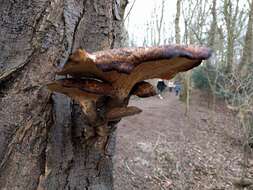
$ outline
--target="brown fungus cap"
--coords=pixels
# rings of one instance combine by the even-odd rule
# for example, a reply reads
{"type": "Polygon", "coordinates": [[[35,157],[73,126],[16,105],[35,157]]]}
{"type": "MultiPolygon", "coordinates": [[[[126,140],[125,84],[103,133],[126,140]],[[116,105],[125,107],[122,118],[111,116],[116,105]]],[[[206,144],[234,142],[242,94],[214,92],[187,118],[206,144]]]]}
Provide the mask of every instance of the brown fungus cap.
{"type": "Polygon", "coordinates": [[[106,51],[102,51],[94,53],[97,67],[104,71],[111,71],[116,70],[117,72],[130,74],[137,66],[146,62],[156,61],[161,60],[168,60],[173,59],[178,57],[193,60],[201,60],[209,58],[211,54],[210,48],[200,47],[188,46],[170,45],[165,46],[153,47],[143,48],[145,47],[135,48],[129,48],[115,49],[106,51]]]}
{"type": "Polygon", "coordinates": [[[209,48],[201,47],[173,45],[165,46],[145,48],[126,48],[101,51],[90,54],[84,50],[78,49],[70,56],[67,63],[57,74],[62,75],[70,75],[72,78],[57,80],[47,85],[50,90],[64,94],[79,102],[83,110],[88,117],[90,123],[96,125],[98,120],[97,105],[106,97],[110,97],[110,103],[107,102],[107,109],[104,114],[107,121],[115,121],[127,116],[133,115],[141,112],[141,110],[135,107],[126,107],[126,102],[130,95],[136,95],[140,97],[149,97],[155,95],[156,93],[152,85],[143,80],[155,78],[170,79],[174,77],[177,73],[189,70],[199,65],[204,60],[208,59],[211,55],[211,51],[209,48]]]}
{"type": "Polygon", "coordinates": [[[141,113],[142,111],[142,110],[138,108],[133,106],[128,106],[130,107],[118,107],[111,109],[108,113],[107,111],[106,117],[108,120],[109,121],[113,121],[118,120],[124,117],[130,116],[141,113]]]}
{"type": "Polygon", "coordinates": [[[70,58],[68,62],[58,74],[61,75],[66,75],[68,74],[74,77],[93,77],[107,82],[112,85],[115,95],[122,100],[128,96],[135,84],[146,79],[159,78],[166,79],[168,80],[174,77],[177,73],[189,70],[199,65],[204,60],[208,59],[211,55],[211,49],[204,47],[185,46],[175,45],[169,45],[167,46],[145,48],[125,48],[101,51],[90,54],[83,50],[77,50],[70,58]]]}
{"type": "Polygon", "coordinates": [[[67,74],[74,75],[79,74],[81,75],[94,69],[85,67],[87,65],[93,64],[103,72],[116,71],[122,73],[130,74],[137,66],[146,62],[156,61],[163,60],[168,60],[173,59],[178,57],[187,59],[192,60],[203,60],[208,59],[211,55],[211,49],[204,47],[184,46],[176,45],[166,45],[168,46],[150,47],[130,48],[110,49],[112,50],[99,51],[92,54],[87,53],[85,50],[81,50],[79,49],[71,55],[68,62],[64,67],[58,74],[63,75],[67,74]],[[81,70],[75,70],[75,68],[79,68],[81,70]]]}
{"type": "Polygon", "coordinates": [[[60,79],[62,80],[57,80],[47,85],[48,89],[52,91],[64,94],[70,97],[76,101],[80,104],[83,111],[88,117],[88,119],[91,124],[95,123],[97,119],[96,107],[96,103],[100,102],[102,100],[104,96],[113,96],[112,92],[113,94],[112,86],[103,82],[100,82],[96,80],[88,79],[60,79]]]}
{"type": "Polygon", "coordinates": [[[136,84],[135,85],[132,90],[130,94],[131,95],[135,95],[139,97],[144,98],[154,96],[157,94],[155,89],[152,84],[149,83],[145,81],[141,81],[136,84]]]}
{"type": "Polygon", "coordinates": [[[113,88],[110,84],[100,81],[93,79],[79,79],[71,78],[67,78],[65,79],[61,79],[54,82],[50,84],[48,84],[48,88],[52,91],[56,91],[57,89],[60,91],[62,90],[59,88],[65,88],[66,90],[70,88],[74,88],[80,91],[80,93],[88,93],[92,94],[99,95],[113,96],[113,88]]]}

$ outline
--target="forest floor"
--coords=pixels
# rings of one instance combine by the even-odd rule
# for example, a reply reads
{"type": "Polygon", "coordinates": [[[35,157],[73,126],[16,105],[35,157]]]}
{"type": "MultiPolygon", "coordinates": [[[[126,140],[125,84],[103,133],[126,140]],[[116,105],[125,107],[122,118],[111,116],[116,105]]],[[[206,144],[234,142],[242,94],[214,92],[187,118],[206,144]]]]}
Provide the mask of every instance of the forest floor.
{"type": "MultiPolygon", "coordinates": [[[[228,190],[239,189],[232,183],[242,175],[243,159],[243,131],[238,127],[235,116],[226,109],[222,102],[219,102],[212,117],[212,111],[204,97],[198,92],[194,92],[192,98],[189,115],[185,117],[185,105],[172,93],[166,91],[163,95],[164,99],[159,99],[157,96],[145,99],[134,98],[130,101],[130,105],[136,106],[144,110],[141,114],[123,119],[120,123],[117,131],[117,141],[114,170],[114,181],[115,190],[158,190],[162,189],[171,190],[228,190]]],[[[253,157],[250,157],[250,161],[248,167],[247,177],[253,180],[253,157]]],[[[253,189],[252,186],[244,189],[253,189]]]]}

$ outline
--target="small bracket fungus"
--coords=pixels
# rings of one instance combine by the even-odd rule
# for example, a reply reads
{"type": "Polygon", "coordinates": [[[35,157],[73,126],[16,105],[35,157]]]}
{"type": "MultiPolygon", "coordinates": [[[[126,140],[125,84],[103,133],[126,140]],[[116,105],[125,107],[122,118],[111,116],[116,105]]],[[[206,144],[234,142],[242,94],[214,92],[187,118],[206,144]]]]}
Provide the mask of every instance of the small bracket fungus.
{"type": "Polygon", "coordinates": [[[145,48],[127,48],[99,51],[92,54],[80,49],[76,50],[69,58],[68,63],[56,74],[72,77],[54,81],[46,86],[52,91],[62,93],[72,98],[79,103],[87,117],[90,125],[98,129],[97,134],[101,136],[101,127],[108,126],[113,122],[118,121],[123,117],[133,115],[141,112],[140,108],[132,107],[127,107],[128,102],[131,95],[135,95],[141,97],[147,97],[154,96],[156,93],[152,85],[143,80],[155,78],[159,78],[168,80],[174,77],[177,73],[189,70],[199,65],[204,60],[208,59],[211,55],[211,51],[209,48],[188,46],[173,45],[165,46],[145,48]],[[102,108],[97,105],[101,105],[102,101],[102,108]]]}

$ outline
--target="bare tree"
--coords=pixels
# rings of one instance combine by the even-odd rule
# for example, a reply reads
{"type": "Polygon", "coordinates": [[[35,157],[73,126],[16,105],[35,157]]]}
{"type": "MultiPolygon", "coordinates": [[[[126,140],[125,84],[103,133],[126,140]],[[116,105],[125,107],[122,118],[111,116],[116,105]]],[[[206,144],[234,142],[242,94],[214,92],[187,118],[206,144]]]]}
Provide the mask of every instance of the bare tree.
{"type": "Polygon", "coordinates": [[[241,178],[239,179],[234,179],[235,184],[240,187],[249,186],[253,186],[252,179],[247,179],[248,173],[248,167],[249,155],[253,153],[251,148],[253,144],[253,128],[252,124],[253,122],[252,118],[253,114],[253,78],[251,74],[246,75],[248,76],[241,77],[240,73],[235,72],[230,74],[225,74],[219,73],[219,78],[218,85],[220,89],[223,93],[225,97],[226,104],[229,109],[233,111],[238,121],[238,124],[241,128],[244,135],[242,146],[244,154],[243,159],[241,178]]]}
{"type": "Polygon", "coordinates": [[[151,15],[151,19],[147,25],[146,31],[146,35],[147,37],[144,39],[148,39],[148,35],[149,37],[150,36],[150,41],[152,46],[156,46],[161,44],[162,40],[162,30],[164,26],[164,18],[165,4],[165,0],[162,0],[160,6],[156,6],[158,5],[156,3],[152,11],[151,15]],[[150,31],[150,34],[149,33],[150,31]]]}
{"type": "MultiPolygon", "coordinates": [[[[199,34],[201,33],[204,23],[203,21],[204,19],[200,19],[202,17],[204,18],[204,14],[202,11],[202,2],[203,1],[199,0],[194,3],[193,2],[193,1],[188,2],[189,4],[189,8],[187,3],[186,7],[182,11],[184,19],[184,25],[185,29],[184,34],[184,43],[187,44],[194,44],[195,40],[194,36],[201,42],[199,38],[199,34]],[[198,18],[197,16],[198,19],[195,19],[195,15],[197,12],[198,18]],[[198,22],[201,21],[200,23],[198,22]]],[[[192,73],[193,72],[189,71],[188,72],[184,74],[179,78],[182,78],[182,87],[183,85],[182,91],[180,95],[180,99],[186,103],[185,115],[188,115],[190,107],[190,103],[191,85],[191,77],[192,73]]]]}
{"type": "Polygon", "coordinates": [[[177,0],[177,4],[176,6],[177,8],[175,20],[175,35],[176,43],[179,44],[181,40],[180,31],[180,22],[181,6],[181,0],[177,0]]]}
{"type": "Polygon", "coordinates": [[[160,45],[161,41],[161,36],[162,38],[161,34],[163,25],[164,13],[165,0],[162,0],[161,7],[161,15],[159,20],[158,15],[158,13],[156,17],[157,17],[156,20],[156,25],[158,36],[157,42],[156,45],[160,45]]]}
{"type": "Polygon", "coordinates": [[[236,37],[236,25],[239,14],[239,0],[236,0],[236,2],[235,6],[231,0],[224,0],[223,11],[226,26],[227,34],[227,43],[226,66],[226,70],[228,73],[232,72],[233,68],[234,60],[234,45],[236,37]]]}
{"type": "Polygon", "coordinates": [[[211,12],[212,16],[212,21],[208,36],[208,43],[209,47],[214,49],[215,47],[214,48],[215,44],[215,38],[217,34],[217,12],[216,10],[217,2],[218,1],[214,0],[212,2],[211,12]]]}
{"type": "Polygon", "coordinates": [[[250,7],[248,22],[247,30],[244,43],[243,51],[243,55],[242,55],[239,67],[239,69],[242,75],[246,75],[249,70],[250,64],[252,64],[253,62],[253,3],[251,0],[250,7]]]}

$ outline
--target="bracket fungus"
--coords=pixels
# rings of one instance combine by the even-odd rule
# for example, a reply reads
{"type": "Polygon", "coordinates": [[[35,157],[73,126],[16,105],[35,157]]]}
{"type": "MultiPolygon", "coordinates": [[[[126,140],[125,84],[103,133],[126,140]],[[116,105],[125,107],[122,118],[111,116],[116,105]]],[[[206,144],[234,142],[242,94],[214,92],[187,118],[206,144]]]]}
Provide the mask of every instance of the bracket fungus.
{"type": "Polygon", "coordinates": [[[78,49],[69,57],[68,61],[62,69],[57,74],[59,75],[68,76],[68,78],[54,81],[46,86],[52,91],[62,93],[72,98],[80,104],[88,119],[89,124],[96,127],[101,126],[110,125],[109,122],[118,121],[123,117],[133,115],[141,112],[140,108],[132,107],[127,107],[128,102],[131,95],[135,95],[141,97],[147,97],[156,95],[155,90],[150,83],[143,81],[154,78],[159,78],[168,80],[174,77],[177,73],[189,70],[199,65],[204,60],[208,59],[211,55],[211,49],[204,47],[185,46],[175,45],[164,46],[145,48],[125,48],[100,51],[91,54],[84,50],[78,49]]]}

